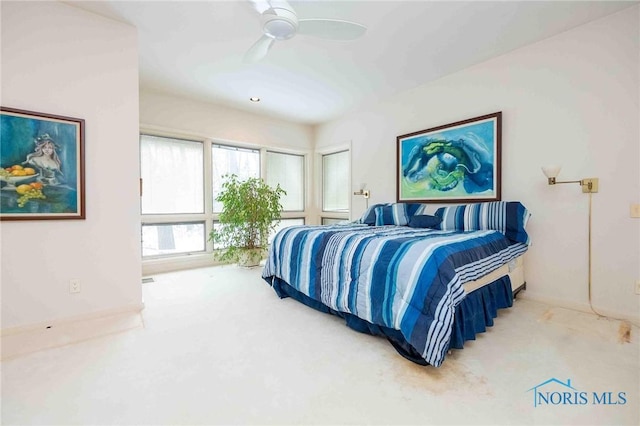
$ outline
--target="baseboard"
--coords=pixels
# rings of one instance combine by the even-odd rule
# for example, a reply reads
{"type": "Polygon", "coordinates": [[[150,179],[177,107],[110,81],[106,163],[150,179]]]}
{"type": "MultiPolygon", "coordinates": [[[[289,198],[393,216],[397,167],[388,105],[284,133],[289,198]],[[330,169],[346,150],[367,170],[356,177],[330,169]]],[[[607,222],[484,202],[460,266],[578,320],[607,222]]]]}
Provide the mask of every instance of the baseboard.
{"type": "Polygon", "coordinates": [[[142,260],[142,275],[145,276],[162,273],[202,267],[214,266],[222,264],[222,263],[215,260],[212,254],[208,253],[209,254],[198,254],[192,255],[142,260]]]}
{"type": "MultiPolygon", "coordinates": [[[[559,300],[539,295],[527,288],[527,290],[523,291],[518,294],[518,298],[530,300],[543,303],[561,308],[587,313],[594,314],[588,302],[584,303],[568,302],[564,300],[559,300]]],[[[640,324],[640,317],[626,314],[602,308],[598,306],[594,306],[598,313],[609,318],[631,322],[631,323],[636,325],[640,324]]]]}
{"type": "Polygon", "coordinates": [[[137,304],[110,310],[102,311],[90,314],[72,317],[31,325],[1,329],[1,340],[2,344],[0,356],[2,361],[46,349],[54,348],[132,329],[143,326],[141,311],[145,304],[137,304]]]}

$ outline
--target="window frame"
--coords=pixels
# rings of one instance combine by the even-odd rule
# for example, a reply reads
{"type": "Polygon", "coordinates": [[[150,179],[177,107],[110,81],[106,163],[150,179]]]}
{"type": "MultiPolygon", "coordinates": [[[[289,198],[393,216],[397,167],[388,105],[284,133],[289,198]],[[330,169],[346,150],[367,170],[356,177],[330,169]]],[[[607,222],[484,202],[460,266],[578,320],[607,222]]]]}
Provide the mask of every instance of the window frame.
{"type": "Polygon", "coordinates": [[[349,143],[327,147],[316,151],[316,181],[318,208],[319,213],[317,217],[318,223],[322,223],[323,218],[324,219],[350,220],[352,205],[351,189],[352,154],[351,143],[349,143]],[[343,152],[347,152],[348,160],[348,180],[347,184],[348,190],[348,205],[347,210],[342,211],[324,210],[324,165],[323,160],[326,155],[337,154],[343,152]]]}

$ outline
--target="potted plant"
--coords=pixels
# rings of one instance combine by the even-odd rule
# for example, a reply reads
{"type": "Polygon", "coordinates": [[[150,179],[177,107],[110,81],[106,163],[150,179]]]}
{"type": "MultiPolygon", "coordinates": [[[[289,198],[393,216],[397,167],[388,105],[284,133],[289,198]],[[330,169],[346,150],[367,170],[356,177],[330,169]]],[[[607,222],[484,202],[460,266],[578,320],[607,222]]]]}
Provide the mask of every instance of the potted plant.
{"type": "Polygon", "coordinates": [[[257,266],[262,258],[266,255],[268,245],[267,240],[270,233],[274,230],[279,222],[282,210],[280,199],[286,192],[278,185],[275,189],[268,185],[260,178],[249,178],[245,180],[241,180],[234,174],[223,176],[224,180],[221,191],[215,199],[223,204],[222,211],[219,216],[219,227],[211,231],[209,239],[222,248],[214,251],[214,256],[221,261],[236,262],[241,266],[257,266]]]}

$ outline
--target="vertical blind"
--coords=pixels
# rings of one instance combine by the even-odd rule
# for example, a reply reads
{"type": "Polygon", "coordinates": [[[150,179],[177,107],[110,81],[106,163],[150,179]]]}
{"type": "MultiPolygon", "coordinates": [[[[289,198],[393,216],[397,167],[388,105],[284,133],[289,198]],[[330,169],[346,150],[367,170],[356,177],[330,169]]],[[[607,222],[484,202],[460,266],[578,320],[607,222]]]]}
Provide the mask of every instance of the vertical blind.
{"type": "Polygon", "coordinates": [[[342,151],[334,153],[323,155],[322,160],[323,173],[322,174],[323,196],[323,211],[348,211],[349,207],[349,151],[342,151]]]}
{"type": "Polygon", "coordinates": [[[300,155],[279,153],[277,152],[268,151],[266,155],[266,183],[274,188],[279,184],[282,189],[286,191],[286,195],[281,197],[281,202],[284,211],[304,211],[304,156],[300,155]]]}

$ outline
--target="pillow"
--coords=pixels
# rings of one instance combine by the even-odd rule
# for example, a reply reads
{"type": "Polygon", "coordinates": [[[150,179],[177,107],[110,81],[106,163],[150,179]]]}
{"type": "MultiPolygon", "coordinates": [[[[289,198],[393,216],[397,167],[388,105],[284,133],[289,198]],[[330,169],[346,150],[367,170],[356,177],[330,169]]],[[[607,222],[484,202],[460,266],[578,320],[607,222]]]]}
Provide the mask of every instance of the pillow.
{"type": "Polygon", "coordinates": [[[423,213],[426,208],[426,206],[422,204],[416,203],[407,203],[406,206],[408,219],[415,215],[418,215],[425,214],[423,213]]]}
{"type": "Polygon", "coordinates": [[[435,228],[439,225],[442,220],[441,217],[429,215],[415,215],[410,218],[408,225],[414,228],[435,228]]]}
{"type": "Polygon", "coordinates": [[[359,223],[363,223],[369,225],[375,225],[376,220],[375,209],[375,208],[384,206],[388,206],[392,204],[375,204],[367,209],[362,215],[360,219],[359,218],[359,223]]]}
{"type": "Polygon", "coordinates": [[[374,208],[375,214],[375,226],[394,225],[404,226],[408,224],[407,205],[403,203],[398,203],[387,206],[382,206],[374,208]]]}
{"type": "Polygon", "coordinates": [[[378,203],[380,204],[375,204],[367,209],[362,215],[358,222],[359,223],[363,223],[369,225],[376,225],[376,220],[375,209],[378,207],[382,207],[398,205],[403,205],[406,207],[406,211],[407,221],[415,214],[419,214],[423,210],[425,206],[421,204],[415,203],[410,204],[406,203],[378,203]]]}
{"type": "Polygon", "coordinates": [[[447,207],[442,207],[436,210],[435,215],[442,219],[438,229],[447,230],[471,231],[478,230],[496,230],[501,232],[508,238],[513,241],[529,244],[529,237],[525,230],[530,214],[526,208],[519,202],[513,202],[498,201],[494,202],[489,202],[447,207]]]}

